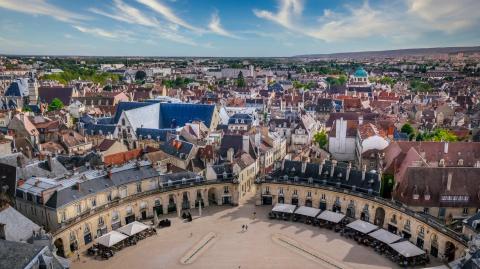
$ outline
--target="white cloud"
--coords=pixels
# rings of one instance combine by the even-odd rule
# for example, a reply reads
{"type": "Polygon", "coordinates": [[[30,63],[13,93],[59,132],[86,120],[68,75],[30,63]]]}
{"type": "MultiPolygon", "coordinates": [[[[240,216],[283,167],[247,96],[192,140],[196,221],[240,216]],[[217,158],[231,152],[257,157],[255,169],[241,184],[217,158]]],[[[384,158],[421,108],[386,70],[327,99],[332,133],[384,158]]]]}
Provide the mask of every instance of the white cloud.
{"type": "Polygon", "coordinates": [[[254,9],[254,13],[257,17],[266,19],[276,23],[282,26],[293,30],[296,26],[294,25],[293,18],[294,15],[298,16],[302,14],[303,10],[303,6],[304,4],[302,0],[279,0],[280,5],[277,13],[273,13],[269,11],[261,10],[254,9]]]}
{"type": "Polygon", "coordinates": [[[451,33],[457,30],[471,27],[477,25],[480,19],[479,15],[480,5],[480,1],[476,0],[407,0],[408,12],[412,15],[420,18],[432,28],[437,30],[444,31],[451,33]]]}
{"type": "Polygon", "coordinates": [[[215,12],[212,16],[211,20],[208,26],[208,28],[214,33],[223,36],[232,38],[236,38],[238,39],[239,37],[233,34],[226,30],[222,27],[218,13],[215,12]]]}
{"type": "Polygon", "coordinates": [[[142,13],[141,11],[131,6],[126,4],[120,0],[113,0],[114,7],[111,12],[107,12],[94,8],[88,9],[92,12],[104,16],[108,17],[112,19],[124,22],[131,24],[137,24],[145,26],[156,27],[159,23],[155,18],[151,18],[142,13]]]}
{"type": "Polygon", "coordinates": [[[20,2],[17,0],[0,0],[0,7],[3,8],[23,13],[35,15],[40,15],[49,16],[57,20],[65,22],[74,22],[89,19],[86,16],[69,11],[49,3],[44,0],[23,0],[20,2]]]}
{"type": "Polygon", "coordinates": [[[140,3],[148,7],[158,13],[162,15],[164,18],[172,23],[179,25],[187,29],[198,32],[203,32],[203,30],[192,25],[188,23],[181,18],[176,15],[169,7],[156,0],[136,0],[140,3]]]}
{"type": "Polygon", "coordinates": [[[323,10],[323,14],[315,24],[311,25],[305,23],[302,19],[302,12],[304,8],[304,2],[297,0],[279,0],[279,6],[277,12],[254,9],[253,13],[258,17],[275,23],[290,31],[328,42],[369,38],[375,36],[387,37],[393,40],[399,40],[407,38],[411,39],[428,32],[437,31],[451,33],[479,25],[480,18],[477,13],[480,8],[480,0],[410,0],[386,1],[382,4],[376,4],[374,8],[366,1],[360,6],[344,6],[343,12],[335,12],[329,9],[323,10]]]}
{"type": "MultiPolygon", "coordinates": [[[[110,31],[99,28],[96,28],[86,27],[75,25],[77,26],[73,26],[74,28],[83,33],[85,33],[100,37],[102,37],[110,39],[115,39],[120,38],[122,37],[120,33],[118,32],[110,31]]],[[[125,37],[129,37],[127,36],[122,36],[125,37]]]]}
{"type": "Polygon", "coordinates": [[[100,10],[96,8],[90,8],[89,10],[94,13],[100,15],[107,17],[111,19],[127,23],[148,27],[149,29],[148,33],[156,37],[179,43],[195,46],[197,44],[192,40],[184,36],[178,32],[178,25],[171,23],[167,24],[159,22],[156,18],[148,16],[136,8],[125,3],[121,0],[113,0],[114,7],[108,11],[100,10]]]}

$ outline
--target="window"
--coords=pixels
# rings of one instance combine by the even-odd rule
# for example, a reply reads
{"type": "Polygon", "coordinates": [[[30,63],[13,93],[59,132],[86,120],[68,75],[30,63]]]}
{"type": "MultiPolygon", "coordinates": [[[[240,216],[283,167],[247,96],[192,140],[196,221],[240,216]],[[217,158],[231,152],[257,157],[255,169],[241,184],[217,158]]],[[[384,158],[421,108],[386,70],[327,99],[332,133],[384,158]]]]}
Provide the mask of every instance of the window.
{"type": "Polygon", "coordinates": [[[296,189],[293,190],[293,195],[298,195],[298,193],[296,189]]]}
{"type": "Polygon", "coordinates": [[[136,185],[137,193],[143,192],[142,191],[141,182],[138,182],[136,185]]]}
{"type": "Polygon", "coordinates": [[[92,207],[96,207],[96,198],[92,198],[91,201],[91,205],[92,207]]]}
{"type": "Polygon", "coordinates": [[[308,191],[307,193],[307,197],[312,197],[311,191],[308,191]]]}
{"type": "Polygon", "coordinates": [[[281,194],[285,193],[283,192],[283,188],[280,188],[279,191],[280,195],[281,194]]]}
{"type": "Polygon", "coordinates": [[[112,214],[112,222],[118,220],[119,219],[119,215],[118,211],[113,211],[112,214]]]}
{"type": "Polygon", "coordinates": [[[120,190],[120,197],[122,198],[126,197],[128,193],[127,192],[127,187],[122,187],[120,190]]]}
{"type": "Polygon", "coordinates": [[[464,215],[468,215],[468,208],[463,208],[463,213],[464,215]]]}
{"type": "Polygon", "coordinates": [[[326,195],[325,194],[321,194],[321,199],[324,200],[326,199],[326,195]]]}
{"type": "Polygon", "coordinates": [[[224,193],[229,193],[229,187],[228,186],[224,186],[224,193]]]}
{"type": "Polygon", "coordinates": [[[77,204],[75,205],[77,214],[80,214],[81,212],[81,205],[79,204],[77,204]]]}
{"type": "Polygon", "coordinates": [[[100,227],[104,226],[104,219],[101,215],[98,220],[98,226],[100,227]]]}
{"type": "Polygon", "coordinates": [[[270,194],[270,191],[269,186],[266,186],[265,189],[265,194],[270,194]]]}
{"type": "Polygon", "coordinates": [[[64,222],[66,219],[66,212],[64,211],[63,210],[60,214],[61,222],[64,222]]]}
{"type": "Polygon", "coordinates": [[[429,212],[429,208],[428,207],[424,207],[426,208],[423,208],[423,212],[426,214],[430,213],[429,212]]]}
{"type": "Polygon", "coordinates": [[[112,194],[110,191],[107,195],[107,201],[110,202],[112,201],[112,194]]]}
{"type": "Polygon", "coordinates": [[[122,126],[125,126],[126,125],[125,120],[126,119],[122,119],[122,126]]]}

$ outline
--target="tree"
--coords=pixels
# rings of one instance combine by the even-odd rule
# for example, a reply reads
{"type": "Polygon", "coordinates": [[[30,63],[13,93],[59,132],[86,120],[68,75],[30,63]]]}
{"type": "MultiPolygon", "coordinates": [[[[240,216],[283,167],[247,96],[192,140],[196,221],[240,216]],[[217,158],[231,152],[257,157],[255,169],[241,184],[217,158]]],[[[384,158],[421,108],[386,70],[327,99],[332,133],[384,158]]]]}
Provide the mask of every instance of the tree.
{"type": "Polygon", "coordinates": [[[448,130],[444,129],[437,129],[432,132],[427,134],[426,135],[426,141],[434,141],[439,142],[443,141],[448,142],[453,142],[458,141],[458,137],[455,134],[448,130]]]}
{"type": "Polygon", "coordinates": [[[237,87],[245,87],[246,85],[242,71],[240,71],[237,78],[237,87]]]}
{"type": "Polygon", "coordinates": [[[51,103],[50,103],[48,107],[48,111],[54,111],[62,109],[64,106],[63,102],[59,99],[58,98],[54,98],[51,103]]]}
{"type": "Polygon", "coordinates": [[[401,132],[410,135],[413,133],[414,133],[414,129],[413,128],[409,123],[405,123],[401,128],[401,132]]]}
{"type": "Polygon", "coordinates": [[[325,131],[323,130],[319,132],[317,132],[314,136],[314,142],[318,144],[321,148],[324,148],[328,142],[328,137],[325,131]]]}
{"type": "Polygon", "coordinates": [[[138,70],[135,74],[135,80],[137,81],[141,81],[145,80],[147,75],[145,74],[147,73],[141,70],[139,72],[138,70]]]}

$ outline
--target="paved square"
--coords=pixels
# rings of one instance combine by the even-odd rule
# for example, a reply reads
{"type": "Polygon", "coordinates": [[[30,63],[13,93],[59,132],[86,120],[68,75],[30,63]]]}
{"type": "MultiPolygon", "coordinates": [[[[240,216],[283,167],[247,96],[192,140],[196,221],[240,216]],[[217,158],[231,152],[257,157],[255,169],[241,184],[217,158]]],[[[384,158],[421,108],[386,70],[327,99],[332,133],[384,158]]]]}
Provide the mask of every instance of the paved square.
{"type": "Polygon", "coordinates": [[[82,256],[81,261],[72,263],[72,268],[105,269],[140,268],[144,269],[155,268],[230,268],[234,269],[243,268],[268,268],[283,269],[300,268],[304,269],[311,268],[399,268],[384,256],[379,255],[370,248],[365,246],[359,245],[353,240],[349,240],[330,230],[300,223],[294,223],[289,221],[271,220],[267,219],[267,213],[271,210],[271,206],[265,206],[255,207],[251,202],[237,207],[221,206],[214,206],[202,210],[202,216],[198,218],[198,210],[192,210],[193,222],[189,223],[184,223],[173,215],[168,216],[172,221],[172,226],[168,228],[158,229],[158,235],[145,239],[134,246],[128,247],[116,253],[114,257],[108,260],[96,260],[90,257],[82,256]],[[251,219],[254,211],[258,212],[256,220],[251,219]],[[242,228],[246,223],[249,231],[242,232],[242,228]],[[190,261],[186,264],[181,262],[186,260],[190,261]]]}

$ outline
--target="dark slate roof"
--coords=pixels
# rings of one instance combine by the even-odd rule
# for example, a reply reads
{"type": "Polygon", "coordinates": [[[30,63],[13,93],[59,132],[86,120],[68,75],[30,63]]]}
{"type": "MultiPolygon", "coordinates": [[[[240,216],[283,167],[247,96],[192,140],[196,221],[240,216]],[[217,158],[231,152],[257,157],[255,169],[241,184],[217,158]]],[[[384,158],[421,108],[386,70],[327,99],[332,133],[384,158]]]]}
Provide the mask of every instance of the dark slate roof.
{"type": "Polygon", "coordinates": [[[113,119],[113,123],[118,123],[118,121],[123,111],[129,110],[146,106],[150,105],[153,103],[145,102],[119,102],[117,105],[115,115],[113,119]]]}
{"type": "Polygon", "coordinates": [[[39,98],[41,102],[46,103],[51,103],[54,98],[57,98],[61,100],[63,104],[67,106],[71,103],[71,99],[73,92],[73,88],[71,87],[39,87],[38,90],[39,98]]]}
{"type": "Polygon", "coordinates": [[[236,113],[238,114],[235,114],[229,118],[229,124],[237,124],[241,123],[242,119],[244,122],[241,124],[252,124],[252,118],[250,115],[241,113],[236,113]],[[239,120],[238,121],[238,122],[235,121],[239,120]]]}
{"type": "Polygon", "coordinates": [[[109,133],[112,134],[114,133],[116,126],[112,124],[84,124],[85,134],[90,135],[94,135],[103,134],[105,135],[109,133]]]}
{"type": "Polygon", "coordinates": [[[314,183],[334,186],[342,188],[351,189],[355,188],[356,191],[368,193],[370,189],[373,195],[378,195],[380,190],[380,182],[378,179],[378,175],[375,171],[366,172],[364,181],[362,178],[362,172],[352,167],[350,170],[348,181],[347,178],[348,164],[339,162],[335,167],[334,172],[332,177],[330,176],[332,167],[332,162],[328,160],[322,165],[315,163],[307,163],[303,174],[302,172],[302,162],[299,161],[285,160],[283,166],[283,170],[281,169],[275,171],[270,174],[270,177],[278,178],[281,180],[286,174],[291,181],[294,177],[298,177],[300,181],[306,181],[310,178],[314,179],[314,183]],[[320,174],[320,167],[322,167],[322,170],[320,174]]]}
{"type": "Polygon", "coordinates": [[[174,138],[173,138],[168,141],[168,142],[161,145],[160,145],[159,149],[168,154],[172,156],[174,156],[180,159],[185,160],[193,149],[193,144],[190,143],[185,141],[178,140],[174,138]]]}
{"type": "Polygon", "coordinates": [[[159,178],[160,178],[160,182],[165,183],[166,183],[170,180],[174,182],[176,181],[180,181],[183,179],[196,179],[199,175],[193,172],[187,171],[183,171],[185,172],[180,172],[169,174],[160,175],[159,178]]]}
{"type": "Polygon", "coordinates": [[[200,104],[176,103],[160,103],[160,128],[175,128],[179,126],[183,126],[187,123],[194,121],[202,121],[208,127],[210,127],[214,110],[216,105],[200,104]]]}
{"type": "Polygon", "coordinates": [[[465,225],[466,225],[472,228],[476,229],[477,232],[480,232],[480,211],[478,212],[472,216],[468,218],[463,221],[465,225]]]}
{"type": "Polygon", "coordinates": [[[157,171],[150,165],[138,165],[130,163],[120,168],[113,168],[111,171],[111,175],[110,179],[107,175],[101,174],[97,177],[89,180],[82,181],[79,186],[75,185],[61,189],[55,191],[53,195],[49,199],[45,205],[52,208],[57,208],[68,204],[72,202],[92,194],[103,191],[103,190],[146,179],[155,177],[159,175],[157,171]]]}
{"type": "Polygon", "coordinates": [[[96,122],[94,117],[91,116],[87,114],[80,116],[79,122],[87,124],[90,123],[94,123],[96,122]]]}
{"type": "Polygon", "coordinates": [[[46,246],[42,246],[25,243],[16,242],[4,240],[0,240],[0,268],[11,269],[24,269],[42,250],[46,246]]]}
{"type": "Polygon", "coordinates": [[[136,132],[137,136],[138,137],[142,136],[142,139],[148,138],[165,142],[168,138],[168,134],[175,134],[177,130],[173,129],[157,129],[141,128],[137,128],[136,132]]]}
{"type": "Polygon", "coordinates": [[[113,123],[113,118],[111,117],[104,117],[102,118],[98,118],[97,121],[98,124],[113,124],[114,122],[113,123]]]}
{"type": "Polygon", "coordinates": [[[330,94],[345,94],[346,89],[347,89],[346,85],[332,85],[327,88],[326,92],[330,94]]]}
{"type": "Polygon", "coordinates": [[[10,84],[10,85],[5,92],[4,96],[14,96],[21,97],[28,96],[29,92],[28,87],[28,79],[24,78],[20,79],[18,79],[10,84]]]}
{"type": "Polygon", "coordinates": [[[268,86],[268,91],[271,92],[271,91],[278,92],[283,92],[284,90],[283,86],[280,83],[276,82],[278,83],[274,83],[268,86]]]}

